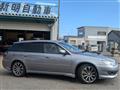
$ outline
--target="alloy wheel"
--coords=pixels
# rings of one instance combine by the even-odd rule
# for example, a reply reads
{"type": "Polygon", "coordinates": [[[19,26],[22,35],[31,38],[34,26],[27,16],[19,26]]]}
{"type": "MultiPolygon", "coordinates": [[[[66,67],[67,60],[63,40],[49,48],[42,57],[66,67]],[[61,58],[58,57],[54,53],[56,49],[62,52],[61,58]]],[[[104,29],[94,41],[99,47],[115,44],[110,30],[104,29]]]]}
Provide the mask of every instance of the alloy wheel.
{"type": "Polygon", "coordinates": [[[81,74],[81,78],[87,83],[92,83],[96,80],[97,76],[97,74],[96,70],[93,66],[87,65],[89,66],[84,66],[86,67],[82,68],[81,74]]]}
{"type": "Polygon", "coordinates": [[[15,76],[19,77],[24,75],[25,73],[25,69],[24,65],[20,62],[15,62],[12,67],[12,72],[15,76]]]}

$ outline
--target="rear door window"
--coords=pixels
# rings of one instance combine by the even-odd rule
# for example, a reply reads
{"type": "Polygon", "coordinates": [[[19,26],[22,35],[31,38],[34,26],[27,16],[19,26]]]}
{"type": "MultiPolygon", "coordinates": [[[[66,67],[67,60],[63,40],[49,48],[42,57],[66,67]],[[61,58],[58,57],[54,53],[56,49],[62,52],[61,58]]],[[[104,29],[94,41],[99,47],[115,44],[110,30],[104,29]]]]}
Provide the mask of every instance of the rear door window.
{"type": "Polygon", "coordinates": [[[24,44],[22,43],[18,43],[20,44],[14,44],[7,50],[10,51],[24,51],[24,44]]]}

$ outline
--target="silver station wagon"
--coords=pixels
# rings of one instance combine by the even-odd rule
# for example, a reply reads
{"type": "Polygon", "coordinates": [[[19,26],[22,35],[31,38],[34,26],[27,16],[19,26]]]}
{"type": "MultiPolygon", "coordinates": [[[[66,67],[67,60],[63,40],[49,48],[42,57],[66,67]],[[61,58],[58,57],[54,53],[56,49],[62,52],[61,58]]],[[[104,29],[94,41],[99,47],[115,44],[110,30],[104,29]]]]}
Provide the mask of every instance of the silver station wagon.
{"type": "Polygon", "coordinates": [[[11,71],[15,77],[20,77],[24,76],[27,73],[41,73],[48,74],[63,75],[72,77],[76,78],[83,83],[85,83],[89,84],[94,82],[98,79],[114,78],[117,76],[118,68],[118,64],[114,59],[106,57],[102,55],[93,53],[87,52],[82,51],[73,46],[63,42],[58,41],[44,40],[36,40],[32,41],[23,41],[14,43],[8,50],[9,51],[5,52],[3,62],[3,67],[9,71],[11,71]]]}

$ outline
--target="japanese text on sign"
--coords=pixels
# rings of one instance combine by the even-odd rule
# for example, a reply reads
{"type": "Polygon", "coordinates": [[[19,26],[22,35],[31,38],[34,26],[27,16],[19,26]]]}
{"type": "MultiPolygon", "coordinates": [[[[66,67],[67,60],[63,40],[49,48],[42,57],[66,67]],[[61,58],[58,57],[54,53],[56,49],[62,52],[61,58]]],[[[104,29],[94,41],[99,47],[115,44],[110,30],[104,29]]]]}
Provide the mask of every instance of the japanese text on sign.
{"type": "Polygon", "coordinates": [[[51,11],[52,7],[48,5],[42,5],[32,4],[20,3],[16,3],[4,2],[0,2],[0,13],[11,13],[26,14],[35,14],[39,15],[44,14],[42,15],[47,15],[51,14],[51,13],[52,9],[51,11]]]}

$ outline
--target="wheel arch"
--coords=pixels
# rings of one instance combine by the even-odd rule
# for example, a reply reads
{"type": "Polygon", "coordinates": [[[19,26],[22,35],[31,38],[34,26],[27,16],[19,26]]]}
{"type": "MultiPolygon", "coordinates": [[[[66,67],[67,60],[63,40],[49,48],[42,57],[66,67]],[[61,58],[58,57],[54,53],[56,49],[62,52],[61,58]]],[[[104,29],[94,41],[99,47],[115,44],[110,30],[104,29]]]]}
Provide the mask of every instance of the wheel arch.
{"type": "Polygon", "coordinates": [[[99,79],[99,75],[98,70],[96,66],[97,65],[92,64],[94,63],[86,62],[82,62],[78,64],[77,65],[75,69],[75,77],[77,77],[77,72],[79,67],[85,64],[88,64],[94,66],[92,67],[96,67],[95,68],[97,72],[97,74],[99,79]]]}
{"type": "Polygon", "coordinates": [[[26,70],[25,64],[20,60],[15,60],[13,61],[12,61],[10,69],[12,69],[12,67],[15,62],[19,62],[23,64],[26,70]]]}

